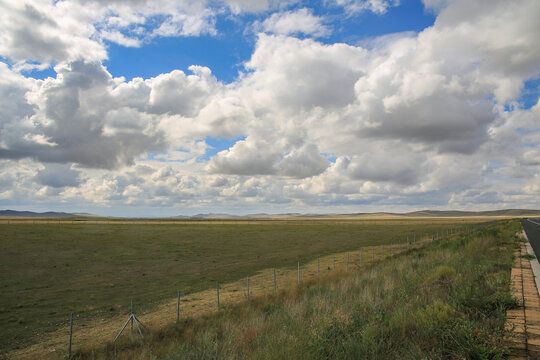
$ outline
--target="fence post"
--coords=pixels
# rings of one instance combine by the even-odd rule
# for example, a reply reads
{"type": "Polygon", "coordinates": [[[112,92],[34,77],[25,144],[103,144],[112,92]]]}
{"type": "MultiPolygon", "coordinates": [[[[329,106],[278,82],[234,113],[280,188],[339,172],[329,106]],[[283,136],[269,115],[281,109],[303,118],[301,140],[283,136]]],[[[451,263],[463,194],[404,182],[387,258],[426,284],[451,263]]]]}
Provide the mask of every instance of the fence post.
{"type": "Polygon", "coordinates": [[[320,258],[318,258],[317,267],[317,273],[319,276],[320,268],[320,258]]]}
{"type": "Polygon", "coordinates": [[[180,290],[178,290],[177,295],[177,320],[175,321],[179,322],[179,318],[180,302],[180,290]]]}
{"type": "Polygon", "coordinates": [[[416,236],[414,233],[413,240],[413,246],[415,246],[415,242],[416,236]]]}
{"type": "Polygon", "coordinates": [[[383,259],[384,257],[384,244],[380,246],[382,247],[381,250],[381,255],[383,259]]]}
{"type": "Polygon", "coordinates": [[[70,323],[69,340],[68,357],[68,359],[71,359],[72,347],[72,341],[73,323],[73,313],[71,313],[70,316],[70,323]]]}
{"type": "Polygon", "coordinates": [[[333,272],[335,269],[335,256],[333,256],[333,272]]]}
{"type": "Polygon", "coordinates": [[[298,262],[298,286],[300,283],[300,262],[298,262]]]}
{"type": "Polygon", "coordinates": [[[274,294],[276,294],[277,290],[276,274],[276,270],[274,267],[273,271],[274,279],[274,294]]]}
{"type": "Polygon", "coordinates": [[[249,276],[247,276],[247,299],[249,302],[250,292],[250,283],[249,276]]]}
{"type": "Polygon", "coordinates": [[[348,271],[349,263],[349,253],[347,253],[347,260],[346,267],[346,271],[348,271]]]}
{"type": "Polygon", "coordinates": [[[363,248],[361,248],[360,251],[360,265],[362,265],[362,252],[363,248]]]}
{"type": "Polygon", "coordinates": [[[374,262],[374,247],[372,247],[372,262],[374,262]]]}
{"type": "Polygon", "coordinates": [[[217,307],[218,311],[220,309],[220,305],[219,290],[219,280],[217,280],[217,307]]]}
{"type": "MultiPolygon", "coordinates": [[[[131,315],[133,315],[134,314],[133,299],[131,299],[131,315]]],[[[133,332],[133,318],[131,318],[131,329],[133,332]]]]}

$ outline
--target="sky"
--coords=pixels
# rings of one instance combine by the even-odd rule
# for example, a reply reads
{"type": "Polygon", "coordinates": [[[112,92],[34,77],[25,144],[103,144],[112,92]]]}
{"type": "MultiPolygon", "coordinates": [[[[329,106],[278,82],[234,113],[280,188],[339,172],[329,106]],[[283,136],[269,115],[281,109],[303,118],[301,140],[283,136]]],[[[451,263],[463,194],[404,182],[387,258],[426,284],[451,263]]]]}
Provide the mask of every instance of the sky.
{"type": "Polygon", "coordinates": [[[0,208],[39,211],[89,212],[102,215],[155,217],[209,213],[308,213],[405,212],[426,209],[488,210],[508,208],[540,209],[540,21],[540,0],[175,0],[0,0],[0,208]]]}

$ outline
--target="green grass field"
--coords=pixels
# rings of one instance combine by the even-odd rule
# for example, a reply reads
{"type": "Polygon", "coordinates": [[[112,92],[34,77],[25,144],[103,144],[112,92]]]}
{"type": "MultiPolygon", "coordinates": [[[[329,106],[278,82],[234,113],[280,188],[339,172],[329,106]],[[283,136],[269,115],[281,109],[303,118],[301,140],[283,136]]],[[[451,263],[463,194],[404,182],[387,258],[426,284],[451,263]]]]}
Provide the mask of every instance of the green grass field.
{"type": "Polygon", "coordinates": [[[43,335],[66,323],[69,312],[73,311],[82,318],[91,319],[115,314],[133,298],[139,309],[150,309],[164,299],[174,297],[177,289],[190,293],[214,287],[216,279],[223,283],[254,274],[257,270],[273,267],[294,267],[297,261],[305,262],[329,254],[355,249],[364,246],[402,242],[409,236],[432,233],[463,225],[464,219],[406,219],[396,220],[339,221],[335,220],[263,221],[217,224],[210,221],[189,224],[117,224],[113,223],[91,224],[0,224],[0,324],[0,348],[7,352],[39,341],[43,335]]]}
{"type": "Polygon", "coordinates": [[[321,277],[281,291],[276,295],[259,296],[248,302],[226,306],[220,311],[200,317],[183,319],[178,323],[151,331],[143,341],[137,337],[125,338],[118,344],[107,343],[97,347],[77,350],[75,359],[213,359],[487,359],[505,359],[509,354],[506,340],[511,337],[510,331],[505,330],[506,311],[519,305],[519,300],[513,297],[510,290],[510,276],[514,251],[520,243],[516,233],[521,228],[518,221],[506,221],[477,231],[440,240],[387,259],[357,271],[348,272],[342,271],[330,272],[321,277]]]}

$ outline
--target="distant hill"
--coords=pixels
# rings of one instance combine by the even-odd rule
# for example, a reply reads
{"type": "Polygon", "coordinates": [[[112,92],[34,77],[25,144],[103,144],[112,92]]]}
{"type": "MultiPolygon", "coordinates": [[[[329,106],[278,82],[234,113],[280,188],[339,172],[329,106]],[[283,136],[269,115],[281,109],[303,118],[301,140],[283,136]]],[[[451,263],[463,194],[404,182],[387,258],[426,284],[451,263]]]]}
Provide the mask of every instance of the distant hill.
{"type": "Polygon", "coordinates": [[[74,214],[62,212],[46,212],[40,213],[28,211],[3,210],[0,210],[0,217],[24,217],[55,218],[59,218],[78,217],[85,216],[82,214],[74,214]]]}
{"type": "Polygon", "coordinates": [[[177,216],[173,218],[211,219],[268,219],[291,218],[333,218],[377,217],[442,217],[469,217],[473,216],[480,217],[513,217],[540,216],[540,210],[514,209],[504,209],[506,210],[483,211],[464,211],[450,210],[446,211],[430,210],[424,210],[407,213],[393,213],[387,212],[365,213],[333,214],[309,214],[293,213],[271,214],[262,213],[242,215],[235,215],[220,213],[199,214],[192,216],[177,216]]]}
{"type": "MultiPolygon", "coordinates": [[[[540,210],[514,209],[504,209],[506,210],[482,211],[464,211],[450,210],[446,211],[430,210],[424,210],[407,213],[391,213],[387,212],[367,213],[331,214],[310,214],[292,213],[272,214],[262,213],[242,215],[237,215],[222,213],[215,213],[199,214],[191,216],[180,215],[171,217],[168,219],[228,219],[232,220],[237,219],[275,219],[298,218],[339,218],[388,217],[468,217],[472,216],[483,217],[540,217],[540,210]]],[[[0,217],[27,218],[107,218],[103,216],[86,213],[44,212],[21,211],[11,210],[0,210],[0,217]]]]}
{"type": "Polygon", "coordinates": [[[236,219],[245,218],[242,216],[240,216],[222,213],[211,213],[207,214],[198,214],[190,217],[190,218],[197,219],[236,219]]]}
{"type": "Polygon", "coordinates": [[[474,211],[458,211],[450,210],[446,211],[426,210],[419,211],[407,213],[402,215],[410,217],[457,217],[480,216],[506,216],[510,217],[533,216],[540,216],[540,210],[514,209],[504,209],[506,210],[483,211],[476,212],[474,211]]]}
{"type": "MultiPolygon", "coordinates": [[[[262,213],[242,215],[236,215],[224,213],[203,213],[190,216],[181,215],[170,217],[176,219],[271,219],[289,217],[308,217],[312,215],[308,215],[297,213],[273,214],[262,213]]],[[[319,214],[315,216],[320,216],[319,214]]]]}

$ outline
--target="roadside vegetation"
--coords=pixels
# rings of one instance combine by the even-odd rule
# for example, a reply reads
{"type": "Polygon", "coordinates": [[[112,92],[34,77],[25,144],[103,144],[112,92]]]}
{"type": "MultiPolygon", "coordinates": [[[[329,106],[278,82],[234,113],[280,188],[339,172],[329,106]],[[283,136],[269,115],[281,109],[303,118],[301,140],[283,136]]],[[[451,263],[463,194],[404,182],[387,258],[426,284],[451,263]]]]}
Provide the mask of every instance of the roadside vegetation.
{"type": "Polygon", "coordinates": [[[256,297],[246,303],[227,306],[218,312],[195,318],[188,318],[160,329],[150,329],[143,341],[135,336],[123,338],[116,344],[111,343],[95,348],[78,350],[75,359],[368,359],[503,359],[509,353],[504,341],[510,334],[505,331],[506,310],[520,305],[510,292],[510,275],[514,250],[519,240],[515,235],[520,226],[518,221],[504,221],[483,229],[441,240],[396,256],[359,271],[351,272],[338,271],[281,291],[276,295],[256,297]]]}

